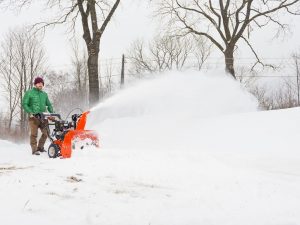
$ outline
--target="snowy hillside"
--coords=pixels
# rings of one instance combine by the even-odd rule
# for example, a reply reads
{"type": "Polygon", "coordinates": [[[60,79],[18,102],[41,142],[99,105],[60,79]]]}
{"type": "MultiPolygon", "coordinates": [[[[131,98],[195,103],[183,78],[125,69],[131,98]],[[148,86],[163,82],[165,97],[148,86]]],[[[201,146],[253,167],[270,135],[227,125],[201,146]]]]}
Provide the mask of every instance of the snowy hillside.
{"type": "Polygon", "coordinates": [[[124,225],[196,225],[200,224],[225,225],[285,225],[300,224],[300,154],[299,150],[300,120],[300,108],[295,109],[263,112],[257,111],[257,101],[230,78],[216,72],[205,75],[192,72],[188,74],[168,74],[162,77],[138,84],[121,92],[92,110],[88,126],[98,131],[101,137],[101,150],[93,149],[75,150],[72,159],[48,159],[46,154],[34,157],[30,154],[29,145],[17,145],[1,140],[0,161],[0,212],[1,224],[9,225],[26,224],[46,224],[83,225],[87,224],[124,225]]]}

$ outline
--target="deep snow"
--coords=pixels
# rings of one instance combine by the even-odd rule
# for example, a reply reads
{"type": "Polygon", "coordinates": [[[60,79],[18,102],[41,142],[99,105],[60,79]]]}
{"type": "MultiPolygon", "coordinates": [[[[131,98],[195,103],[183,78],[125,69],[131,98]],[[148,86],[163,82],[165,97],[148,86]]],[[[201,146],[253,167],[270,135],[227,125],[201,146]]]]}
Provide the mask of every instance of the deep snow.
{"type": "Polygon", "coordinates": [[[257,101],[230,78],[215,71],[205,75],[192,72],[183,74],[173,73],[135,85],[121,92],[92,110],[88,126],[98,131],[101,138],[101,149],[74,150],[72,159],[62,160],[49,160],[45,154],[39,157],[31,157],[28,145],[17,145],[1,140],[0,161],[0,212],[1,224],[62,224],[66,225],[101,224],[123,224],[192,225],[196,224],[231,225],[289,225],[300,224],[300,160],[299,145],[300,125],[300,108],[263,112],[257,111],[257,101]]]}

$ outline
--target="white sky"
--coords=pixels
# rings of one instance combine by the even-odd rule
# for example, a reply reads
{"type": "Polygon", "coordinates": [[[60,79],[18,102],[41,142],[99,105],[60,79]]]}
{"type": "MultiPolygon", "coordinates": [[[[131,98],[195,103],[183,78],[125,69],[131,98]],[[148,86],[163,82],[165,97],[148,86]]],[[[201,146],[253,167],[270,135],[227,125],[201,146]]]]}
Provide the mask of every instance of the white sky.
{"type": "MultiPolygon", "coordinates": [[[[137,38],[150,38],[154,32],[155,26],[150,16],[151,11],[147,10],[148,4],[145,4],[138,0],[122,0],[121,4],[117,10],[113,19],[108,26],[101,42],[101,58],[121,58],[121,55],[126,52],[133,40],[137,38]]],[[[68,31],[64,25],[59,25],[54,28],[48,29],[44,39],[45,48],[48,56],[48,61],[49,65],[63,69],[65,65],[70,63],[70,54],[71,49],[70,44],[70,39],[72,35],[67,33],[68,31]]],[[[44,21],[46,12],[41,10],[42,8],[36,4],[25,8],[20,12],[10,10],[2,11],[0,14],[1,27],[0,34],[1,39],[9,29],[27,24],[32,24],[35,22],[44,21]]],[[[83,44],[81,24],[79,22],[77,29],[76,29],[78,40],[83,44]]]]}
{"type": "MultiPolygon", "coordinates": [[[[117,10],[113,21],[109,24],[101,42],[101,50],[100,57],[103,59],[112,58],[121,58],[122,53],[126,52],[133,40],[140,38],[150,38],[159,32],[157,20],[151,18],[152,12],[148,2],[143,0],[122,0],[121,6],[117,10]]],[[[280,39],[272,40],[274,30],[270,28],[264,32],[257,32],[252,34],[254,46],[259,54],[263,58],[276,58],[289,57],[292,52],[300,48],[300,23],[296,23],[300,20],[300,17],[294,17],[286,16],[285,19],[291,26],[292,34],[288,34],[284,40],[280,39]]],[[[48,65],[58,70],[64,70],[70,63],[70,57],[71,53],[70,40],[71,35],[67,33],[67,29],[62,24],[52,29],[48,29],[44,41],[46,51],[48,58],[48,65]]],[[[27,24],[31,24],[45,19],[47,12],[43,11],[41,6],[36,4],[25,8],[20,13],[10,10],[2,11],[0,14],[1,27],[0,34],[1,39],[8,30],[20,26],[27,24]]],[[[240,57],[254,57],[248,49],[242,44],[238,51],[240,57]]],[[[81,37],[82,31],[79,23],[77,31],[78,40],[83,44],[83,40],[81,37]]],[[[221,56],[219,60],[223,60],[221,56]]]]}

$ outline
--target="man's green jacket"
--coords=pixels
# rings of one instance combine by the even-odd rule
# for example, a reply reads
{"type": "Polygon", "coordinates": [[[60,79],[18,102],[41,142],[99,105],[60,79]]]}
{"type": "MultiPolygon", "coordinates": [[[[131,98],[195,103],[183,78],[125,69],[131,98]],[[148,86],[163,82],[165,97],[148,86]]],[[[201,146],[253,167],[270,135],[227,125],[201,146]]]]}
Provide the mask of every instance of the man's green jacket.
{"type": "Polygon", "coordinates": [[[26,91],[22,101],[22,106],[26,112],[30,114],[34,114],[46,112],[46,106],[48,111],[48,112],[53,113],[53,109],[52,105],[49,100],[47,93],[34,87],[30,90],[26,91]]]}

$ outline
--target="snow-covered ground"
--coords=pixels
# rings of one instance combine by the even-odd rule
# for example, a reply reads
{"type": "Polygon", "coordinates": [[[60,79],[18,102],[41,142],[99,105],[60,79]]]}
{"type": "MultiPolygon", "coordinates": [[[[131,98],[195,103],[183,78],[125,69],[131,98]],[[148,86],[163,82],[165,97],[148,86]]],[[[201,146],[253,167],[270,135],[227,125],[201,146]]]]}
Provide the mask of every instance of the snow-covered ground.
{"type": "Polygon", "coordinates": [[[173,73],[135,85],[121,92],[92,110],[87,126],[99,132],[101,139],[101,149],[86,149],[74,151],[71,159],[48,159],[46,155],[38,156],[30,155],[29,144],[19,145],[0,140],[0,220],[3,225],[61,224],[68,225],[102,224],[109,225],[196,225],[201,224],[210,225],[293,225],[300,224],[300,156],[299,148],[300,124],[300,108],[265,112],[257,110],[257,101],[230,78],[222,75],[209,74],[205,75],[192,72],[185,74],[173,73]]]}

